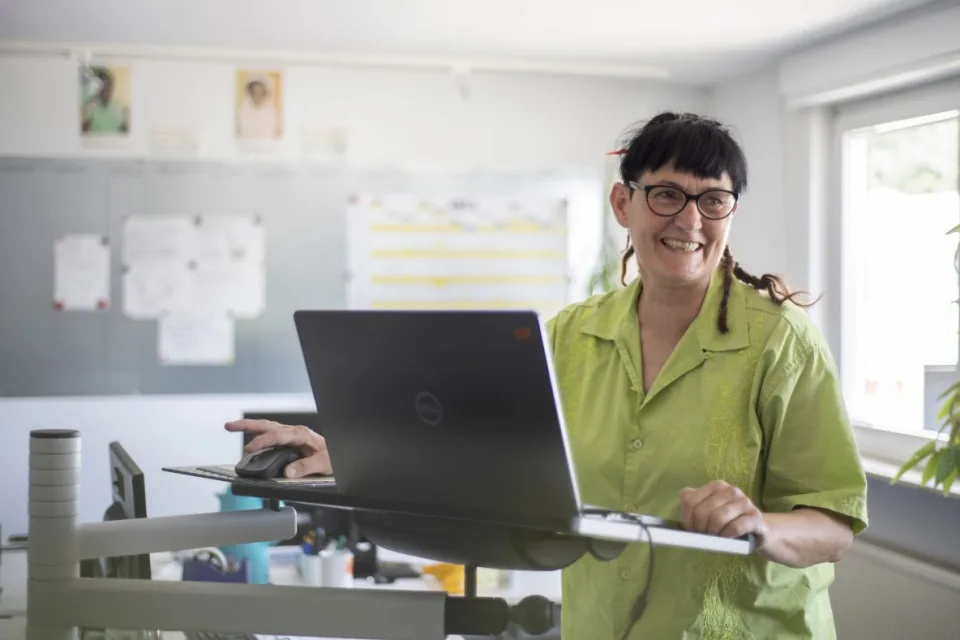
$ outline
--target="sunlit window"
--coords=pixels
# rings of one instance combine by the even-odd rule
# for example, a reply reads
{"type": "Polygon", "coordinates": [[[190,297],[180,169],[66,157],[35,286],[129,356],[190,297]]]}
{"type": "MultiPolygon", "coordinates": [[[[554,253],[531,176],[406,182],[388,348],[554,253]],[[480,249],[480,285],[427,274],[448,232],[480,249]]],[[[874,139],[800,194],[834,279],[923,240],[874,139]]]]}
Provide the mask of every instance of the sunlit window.
{"type": "Polygon", "coordinates": [[[858,422],[902,430],[936,428],[929,420],[930,391],[950,375],[958,360],[960,278],[954,262],[960,234],[948,233],[960,223],[960,196],[958,192],[958,166],[960,130],[958,112],[947,112],[845,132],[843,139],[843,223],[842,266],[845,284],[841,304],[844,326],[844,368],[845,392],[852,418],[858,422]]]}

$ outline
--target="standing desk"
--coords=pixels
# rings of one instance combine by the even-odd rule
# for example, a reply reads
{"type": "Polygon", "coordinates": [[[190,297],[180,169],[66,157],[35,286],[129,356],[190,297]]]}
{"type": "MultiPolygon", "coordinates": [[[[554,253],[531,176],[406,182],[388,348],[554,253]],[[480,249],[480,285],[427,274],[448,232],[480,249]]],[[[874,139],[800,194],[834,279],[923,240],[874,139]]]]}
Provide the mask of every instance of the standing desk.
{"type": "MultiPolygon", "coordinates": [[[[494,635],[505,630],[515,613],[502,598],[470,597],[452,597],[442,592],[425,590],[343,589],[264,585],[172,582],[109,578],[79,578],[79,563],[82,559],[183,550],[290,538],[297,531],[298,517],[294,508],[146,518],[98,523],[78,523],[81,434],[75,430],[34,430],[30,435],[29,509],[26,640],[77,640],[77,628],[140,629],[182,628],[188,630],[390,640],[441,640],[452,635],[494,635]]],[[[607,547],[602,539],[587,534],[554,536],[500,527],[501,540],[477,539],[475,532],[483,524],[449,517],[435,518],[417,530],[399,525],[394,550],[405,551],[403,543],[441,550],[435,554],[411,553],[416,556],[460,555],[475,558],[510,549],[533,565],[573,562],[588,549],[593,555],[619,554],[625,544],[656,542],[651,534],[657,527],[634,522],[608,528],[621,542],[607,547]]],[[[733,553],[751,553],[752,541],[719,540],[714,537],[664,530],[660,543],[718,549],[718,545],[727,545],[733,553]]],[[[470,561],[463,564],[493,567],[497,564],[470,561]]],[[[387,512],[384,530],[389,531],[391,514],[387,512]]],[[[398,522],[409,525],[411,513],[398,522]]]]}

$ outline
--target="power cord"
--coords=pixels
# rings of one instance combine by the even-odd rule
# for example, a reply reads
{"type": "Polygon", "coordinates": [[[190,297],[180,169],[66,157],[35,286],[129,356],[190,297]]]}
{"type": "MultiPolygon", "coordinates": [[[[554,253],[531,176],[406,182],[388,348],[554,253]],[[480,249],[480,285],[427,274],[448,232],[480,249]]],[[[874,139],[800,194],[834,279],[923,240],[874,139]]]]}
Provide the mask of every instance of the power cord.
{"type": "Polygon", "coordinates": [[[644,587],[634,604],[631,610],[631,621],[629,625],[622,636],[622,640],[627,640],[632,630],[643,615],[647,605],[649,593],[651,589],[652,579],[654,571],[654,544],[647,524],[643,522],[640,517],[632,518],[642,529],[646,538],[648,547],[648,560],[647,573],[644,587]]]}

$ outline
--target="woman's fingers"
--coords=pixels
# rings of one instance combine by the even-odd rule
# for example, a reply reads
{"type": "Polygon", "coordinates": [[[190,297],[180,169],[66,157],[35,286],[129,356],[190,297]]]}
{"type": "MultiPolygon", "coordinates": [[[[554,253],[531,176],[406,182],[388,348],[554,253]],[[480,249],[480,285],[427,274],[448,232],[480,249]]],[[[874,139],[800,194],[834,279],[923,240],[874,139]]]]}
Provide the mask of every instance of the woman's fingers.
{"type": "Polygon", "coordinates": [[[278,423],[272,421],[252,419],[240,419],[225,423],[225,429],[231,432],[262,433],[283,426],[278,423]]]}
{"type": "Polygon", "coordinates": [[[287,478],[299,478],[314,474],[323,475],[328,475],[332,472],[329,458],[325,452],[319,452],[310,456],[294,462],[288,465],[285,469],[284,473],[287,478]]]}
{"type": "Polygon", "coordinates": [[[269,430],[257,436],[246,445],[244,450],[248,452],[275,446],[292,446],[304,448],[308,453],[312,453],[326,450],[325,440],[320,435],[305,427],[299,426],[295,427],[289,426],[269,430]]]}
{"type": "Polygon", "coordinates": [[[254,438],[244,447],[244,451],[249,452],[256,451],[270,447],[281,446],[304,446],[305,442],[298,442],[293,432],[288,429],[277,429],[268,431],[259,435],[254,438]]]}
{"type": "Polygon", "coordinates": [[[243,419],[225,423],[226,431],[257,434],[243,449],[247,453],[277,446],[288,446],[301,448],[305,457],[288,465],[284,470],[284,475],[288,478],[300,478],[308,475],[321,474],[328,475],[332,473],[332,467],[324,438],[307,427],[283,425],[272,421],[243,419]]]}

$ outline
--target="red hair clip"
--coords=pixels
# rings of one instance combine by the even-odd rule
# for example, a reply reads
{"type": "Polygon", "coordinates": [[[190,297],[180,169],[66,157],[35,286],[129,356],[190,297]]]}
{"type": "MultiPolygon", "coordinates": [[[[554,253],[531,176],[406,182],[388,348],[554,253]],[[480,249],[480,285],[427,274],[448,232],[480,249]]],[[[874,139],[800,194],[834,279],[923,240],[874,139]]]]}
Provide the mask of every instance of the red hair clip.
{"type": "Polygon", "coordinates": [[[621,149],[617,150],[609,151],[605,154],[609,156],[620,155],[624,155],[628,152],[627,151],[626,149],[621,149]]]}

